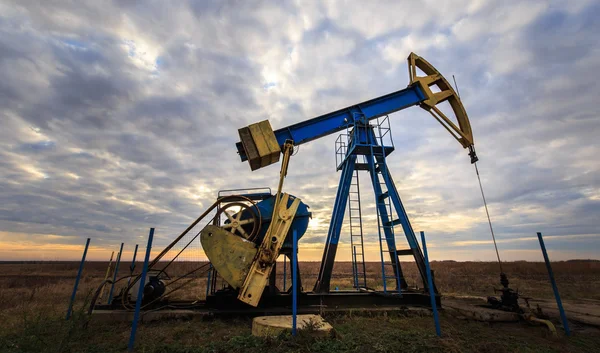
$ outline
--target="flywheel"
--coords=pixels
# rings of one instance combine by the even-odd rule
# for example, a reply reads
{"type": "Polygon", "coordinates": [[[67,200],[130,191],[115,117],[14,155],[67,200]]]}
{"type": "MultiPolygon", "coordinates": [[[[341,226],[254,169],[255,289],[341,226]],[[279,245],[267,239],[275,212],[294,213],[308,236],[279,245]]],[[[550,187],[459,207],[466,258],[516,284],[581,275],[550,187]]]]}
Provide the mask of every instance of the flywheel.
{"type": "Polygon", "coordinates": [[[224,223],[220,225],[221,228],[233,234],[241,237],[247,240],[254,241],[260,231],[261,223],[260,211],[255,203],[248,204],[241,202],[231,202],[219,208],[215,217],[215,225],[223,214],[226,218],[224,223]]]}

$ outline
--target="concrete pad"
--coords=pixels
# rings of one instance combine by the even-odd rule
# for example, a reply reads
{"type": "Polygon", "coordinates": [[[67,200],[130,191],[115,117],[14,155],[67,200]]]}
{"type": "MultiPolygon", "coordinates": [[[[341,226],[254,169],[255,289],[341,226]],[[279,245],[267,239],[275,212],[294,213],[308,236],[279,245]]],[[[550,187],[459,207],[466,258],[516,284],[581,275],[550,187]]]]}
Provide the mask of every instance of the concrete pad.
{"type": "MultiPolygon", "coordinates": [[[[253,319],[252,328],[252,334],[255,336],[265,337],[266,336],[276,336],[284,332],[291,332],[292,328],[292,315],[283,315],[281,316],[267,316],[257,317],[253,319]]],[[[305,329],[310,328],[312,333],[318,336],[328,336],[334,328],[319,315],[307,314],[303,315],[297,315],[297,329],[305,329]]]]}

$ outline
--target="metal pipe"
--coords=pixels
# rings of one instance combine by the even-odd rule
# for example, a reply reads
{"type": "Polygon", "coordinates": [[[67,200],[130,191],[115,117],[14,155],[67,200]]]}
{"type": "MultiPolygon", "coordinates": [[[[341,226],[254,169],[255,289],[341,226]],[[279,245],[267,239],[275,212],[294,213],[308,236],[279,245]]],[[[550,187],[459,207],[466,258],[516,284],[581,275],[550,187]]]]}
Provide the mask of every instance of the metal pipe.
{"type": "Polygon", "coordinates": [[[352,251],[352,256],[353,262],[352,260],[353,272],[353,280],[354,288],[358,289],[358,276],[356,260],[356,246],[353,246],[352,251]]]}
{"type": "Polygon", "coordinates": [[[86,257],[88,249],[90,242],[90,238],[87,238],[86,244],[84,250],[78,271],[76,279],[71,297],[66,317],[66,320],[69,320],[71,316],[73,306],[75,299],[78,286],[82,272],[86,257]]]}
{"type": "Polygon", "coordinates": [[[131,352],[134,350],[135,338],[143,296],[145,279],[147,274],[152,244],[154,233],[155,228],[150,228],[147,245],[146,253],[141,276],[140,281],[134,314],[134,318],[132,324],[131,334],[128,346],[128,351],[131,352]]]}
{"type": "Polygon", "coordinates": [[[437,336],[441,336],[441,330],[437,308],[435,293],[433,287],[433,283],[430,266],[428,258],[427,246],[426,245],[425,235],[423,231],[420,232],[421,237],[424,256],[425,263],[426,267],[426,272],[429,292],[431,303],[434,319],[437,336]]]}
{"type": "Polygon", "coordinates": [[[286,285],[287,269],[287,265],[286,260],[287,262],[287,256],[284,255],[283,266],[283,290],[285,293],[286,289],[286,285]]]}
{"type": "Polygon", "coordinates": [[[292,297],[292,335],[295,336],[297,335],[297,297],[298,293],[297,282],[298,269],[297,248],[297,232],[294,228],[293,234],[292,267],[292,290],[293,288],[292,297]]]}
{"type": "Polygon", "coordinates": [[[537,232],[538,239],[540,244],[545,262],[550,279],[552,286],[554,294],[560,314],[563,325],[567,336],[570,336],[570,330],[568,322],[562,303],[560,295],[558,290],[553,272],[543,239],[541,232],[537,232]]]}
{"type": "Polygon", "coordinates": [[[131,278],[135,269],[135,265],[136,257],[138,249],[138,244],[136,244],[134,250],[132,262],[130,266],[130,276],[128,280],[127,286],[128,288],[131,281],[131,278]]]}
{"type": "MultiPolygon", "coordinates": [[[[114,251],[112,251],[109,261],[106,273],[104,279],[103,283],[107,283],[106,282],[110,273],[112,262],[114,255],[114,251]]],[[[101,288],[98,298],[102,298],[104,292],[105,286],[106,285],[102,285],[101,288]]]]}
{"type": "Polygon", "coordinates": [[[113,297],[115,283],[117,276],[119,268],[121,258],[123,249],[124,243],[121,243],[119,252],[117,256],[116,264],[115,265],[115,270],[113,274],[113,282],[112,280],[111,288],[109,293],[109,297],[107,303],[110,305],[112,301],[113,297]]]}
{"type": "Polygon", "coordinates": [[[207,284],[206,293],[206,297],[208,297],[211,285],[211,275],[213,267],[211,262],[210,264],[209,262],[209,268],[207,278],[207,284]]]}

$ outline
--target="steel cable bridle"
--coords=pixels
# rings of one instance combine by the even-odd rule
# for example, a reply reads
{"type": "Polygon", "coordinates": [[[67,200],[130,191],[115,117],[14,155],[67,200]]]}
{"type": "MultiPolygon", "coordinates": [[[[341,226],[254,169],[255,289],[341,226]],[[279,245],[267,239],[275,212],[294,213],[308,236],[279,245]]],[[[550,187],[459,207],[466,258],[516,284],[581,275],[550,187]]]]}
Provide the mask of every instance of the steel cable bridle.
{"type": "Polygon", "coordinates": [[[488,221],[489,226],[491,233],[495,249],[499,265],[501,275],[502,274],[504,273],[502,267],[502,265],[496,241],[495,236],[492,225],[491,220],[488,209],[486,199],[484,193],[480,176],[477,165],[477,162],[474,163],[477,176],[484,205],[488,221]]]}
{"type": "MultiPolygon", "coordinates": [[[[501,274],[503,273],[502,265],[493,229],[484,193],[480,176],[478,169],[476,160],[472,163],[474,164],[477,176],[484,205],[488,221],[489,226],[491,233],[495,249],[501,274]]],[[[460,100],[460,94],[455,77],[456,76],[452,75],[458,99],[460,100]]]]}

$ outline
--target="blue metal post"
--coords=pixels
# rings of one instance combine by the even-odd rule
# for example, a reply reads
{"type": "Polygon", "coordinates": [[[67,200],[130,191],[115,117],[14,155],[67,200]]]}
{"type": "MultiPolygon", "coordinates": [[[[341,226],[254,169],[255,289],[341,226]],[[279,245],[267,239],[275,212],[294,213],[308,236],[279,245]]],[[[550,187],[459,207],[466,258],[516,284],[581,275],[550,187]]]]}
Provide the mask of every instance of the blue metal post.
{"type": "Polygon", "coordinates": [[[441,330],[437,308],[435,293],[433,287],[433,282],[431,274],[430,266],[428,258],[427,246],[426,245],[425,235],[423,231],[420,232],[421,237],[424,256],[425,261],[428,286],[431,303],[435,324],[436,332],[438,336],[441,336],[441,330]]]}
{"type": "Polygon", "coordinates": [[[547,269],[550,279],[555,297],[565,331],[566,335],[570,337],[570,330],[566,315],[564,310],[559,292],[556,284],[555,279],[553,272],[543,239],[541,232],[537,232],[538,239],[540,244],[547,269]]]}
{"type": "Polygon", "coordinates": [[[130,338],[128,347],[128,351],[131,352],[133,351],[135,342],[135,338],[143,296],[144,288],[145,281],[148,269],[148,263],[149,263],[152,244],[154,232],[155,228],[150,228],[148,239],[147,248],[141,276],[139,281],[139,287],[137,296],[135,309],[130,338]]]}
{"type": "Polygon", "coordinates": [[[109,294],[108,302],[106,302],[110,305],[112,301],[113,297],[114,290],[115,284],[117,277],[118,272],[121,258],[123,249],[124,243],[121,243],[115,266],[115,270],[113,276],[111,287],[109,294]]]}
{"type": "Polygon", "coordinates": [[[129,286],[131,281],[131,278],[135,269],[135,264],[138,247],[138,244],[136,244],[131,265],[130,266],[130,277],[129,277],[127,286],[129,286]]]}
{"type": "Polygon", "coordinates": [[[358,267],[357,263],[356,246],[354,246],[352,250],[353,274],[354,288],[358,289],[359,288],[358,283],[358,267]]]}
{"type": "Polygon", "coordinates": [[[287,268],[286,264],[287,266],[286,260],[287,262],[287,256],[284,255],[283,266],[283,291],[286,291],[286,286],[287,268]]]}
{"type": "Polygon", "coordinates": [[[314,290],[316,292],[329,292],[331,275],[333,268],[345,212],[351,183],[355,168],[356,156],[354,155],[349,157],[345,160],[340,179],[340,183],[336,195],[334,206],[324,250],[322,260],[314,290]]]}
{"type": "Polygon", "coordinates": [[[384,165],[386,172],[382,174],[384,180],[391,200],[394,206],[395,211],[398,216],[404,233],[411,250],[413,250],[415,261],[422,279],[424,286],[428,282],[425,273],[426,269],[423,263],[425,262],[420,250],[417,238],[409,220],[408,215],[404,207],[390,173],[387,169],[387,165],[384,165]]]}
{"type": "Polygon", "coordinates": [[[292,290],[293,288],[292,295],[292,335],[296,337],[297,331],[297,297],[298,293],[297,282],[298,263],[297,254],[297,232],[295,228],[293,231],[293,238],[292,265],[291,263],[292,269],[292,290]]]}
{"type": "Polygon", "coordinates": [[[71,297],[66,317],[66,320],[69,320],[71,316],[73,306],[75,299],[78,286],[81,276],[87,253],[90,242],[90,238],[87,238],[87,239],[82,258],[78,271],[76,279],[71,297]]]}
{"type": "MultiPolygon", "coordinates": [[[[371,155],[366,155],[365,158],[367,162],[368,166],[374,193],[378,216],[377,218],[378,226],[378,236],[380,248],[380,255],[382,276],[383,292],[387,293],[387,277],[385,270],[385,261],[382,240],[382,227],[389,253],[396,253],[395,237],[390,226],[385,227],[386,224],[390,224],[387,207],[380,199],[382,197],[383,193],[375,163],[375,158],[371,155]]],[[[397,284],[398,293],[401,293],[401,288],[396,266],[394,273],[397,284]]],[[[398,259],[397,255],[389,257],[392,264],[397,264],[398,259]]]]}
{"type": "Polygon", "coordinates": [[[212,267],[213,269],[212,263],[209,263],[209,268],[207,278],[207,284],[206,293],[206,297],[208,297],[210,291],[211,283],[211,279],[212,267]]]}

